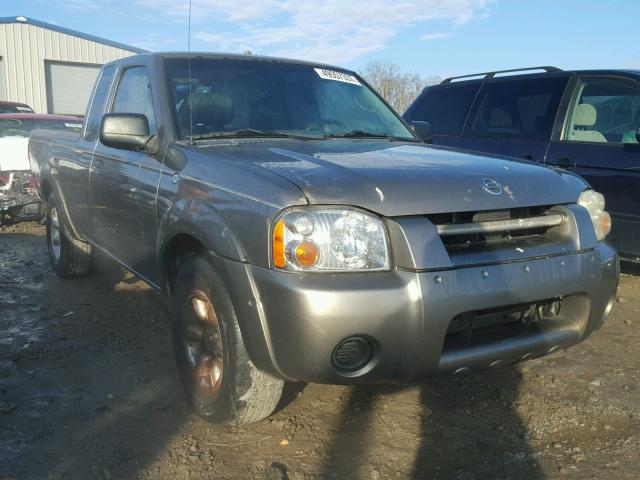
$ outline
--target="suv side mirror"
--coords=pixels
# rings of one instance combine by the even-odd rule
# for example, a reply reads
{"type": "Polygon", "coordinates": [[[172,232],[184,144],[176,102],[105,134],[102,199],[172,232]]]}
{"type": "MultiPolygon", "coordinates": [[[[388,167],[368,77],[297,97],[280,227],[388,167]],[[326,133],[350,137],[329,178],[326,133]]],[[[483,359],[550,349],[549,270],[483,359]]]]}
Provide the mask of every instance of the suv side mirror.
{"type": "Polygon", "coordinates": [[[640,143],[640,127],[636,132],[635,137],[637,142],[640,143]]]}
{"type": "Polygon", "coordinates": [[[411,125],[413,129],[416,134],[422,141],[426,143],[431,144],[433,140],[432,129],[430,122],[420,121],[411,121],[410,125],[411,125]]]}
{"type": "Polygon", "coordinates": [[[105,145],[114,148],[128,150],[144,150],[147,144],[152,137],[149,132],[149,124],[146,115],[131,113],[110,113],[104,115],[102,119],[100,131],[100,142],[105,145]]]}

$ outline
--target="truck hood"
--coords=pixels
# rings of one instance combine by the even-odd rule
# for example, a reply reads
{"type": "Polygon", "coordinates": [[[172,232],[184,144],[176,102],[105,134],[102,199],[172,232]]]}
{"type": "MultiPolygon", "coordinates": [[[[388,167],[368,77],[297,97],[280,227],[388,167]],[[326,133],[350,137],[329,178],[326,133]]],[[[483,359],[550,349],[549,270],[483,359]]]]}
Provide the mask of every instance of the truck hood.
{"type": "MultiPolygon", "coordinates": [[[[238,143],[233,150],[222,147],[225,153],[240,157],[284,177],[299,187],[311,204],[333,204],[359,206],[386,216],[418,215],[423,214],[502,209],[540,205],[550,205],[575,202],[587,184],[577,176],[529,162],[521,162],[495,156],[478,155],[447,148],[382,141],[328,140],[299,142],[290,141],[238,143]]],[[[220,153],[220,149],[211,149],[220,153]]]]}

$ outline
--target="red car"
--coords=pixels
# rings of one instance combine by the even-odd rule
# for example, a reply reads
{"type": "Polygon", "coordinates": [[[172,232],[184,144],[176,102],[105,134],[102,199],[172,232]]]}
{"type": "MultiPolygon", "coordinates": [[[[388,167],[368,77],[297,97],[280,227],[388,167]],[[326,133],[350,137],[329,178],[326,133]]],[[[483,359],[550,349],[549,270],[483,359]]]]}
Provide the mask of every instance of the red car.
{"type": "MultiPolygon", "coordinates": [[[[37,129],[78,130],[82,128],[82,121],[79,117],[29,113],[5,113],[0,115],[0,224],[21,220],[37,218],[41,217],[41,204],[35,190],[35,184],[31,175],[28,153],[28,141],[31,131],[37,129]]],[[[8,102],[0,102],[0,112],[5,106],[8,102]]],[[[12,104],[19,106],[23,104],[12,104]]]]}
{"type": "Polygon", "coordinates": [[[13,113],[33,113],[33,109],[28,105],[18,102],[0,101],[0,114],[13,113]]]}

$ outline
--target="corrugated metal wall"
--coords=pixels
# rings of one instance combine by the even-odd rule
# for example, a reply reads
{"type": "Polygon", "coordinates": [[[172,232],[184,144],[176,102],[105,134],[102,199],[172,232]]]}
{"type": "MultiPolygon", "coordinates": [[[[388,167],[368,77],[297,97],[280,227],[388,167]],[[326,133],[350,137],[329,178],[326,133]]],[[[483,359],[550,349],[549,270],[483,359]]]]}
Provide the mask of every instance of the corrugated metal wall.
{"type": "Polygon", "coordinates": [[[134,54],[132,52],[26,23],[12,23],[0,24],[0,55],[3,67],[0,71],[4,74],[4,83],[0,78],[0,84],[4,85],[4,97],[0,99],[28,103],[37,113],[47,113],[47,98],[45,74],[45,61],[73,62],[99,65],[134,54]]]}

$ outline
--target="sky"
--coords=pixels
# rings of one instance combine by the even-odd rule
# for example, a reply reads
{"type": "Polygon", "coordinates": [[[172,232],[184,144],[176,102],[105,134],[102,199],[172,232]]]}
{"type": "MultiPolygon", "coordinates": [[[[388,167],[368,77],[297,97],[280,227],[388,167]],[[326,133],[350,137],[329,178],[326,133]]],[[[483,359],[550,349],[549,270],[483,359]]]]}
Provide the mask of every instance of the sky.
{"type": "MultiPolygon", "coordinates": [[[[369,62],[378,60],[395,62],[404,71],[428,77],[458,75],[501,69],[545,65],[563,68],[640,68],[640,51],[636,26],[640,17],[640,0],[369,0],[365,1],[345,0],[192,0],[191,49],[195,51],[252,52],[256,54],[281,56],[329,63],[361,71],[369,62]]],[[[187,50],[189,0],[0,0],[0,16],[24,16],[154,51],[187,50]]]]}

